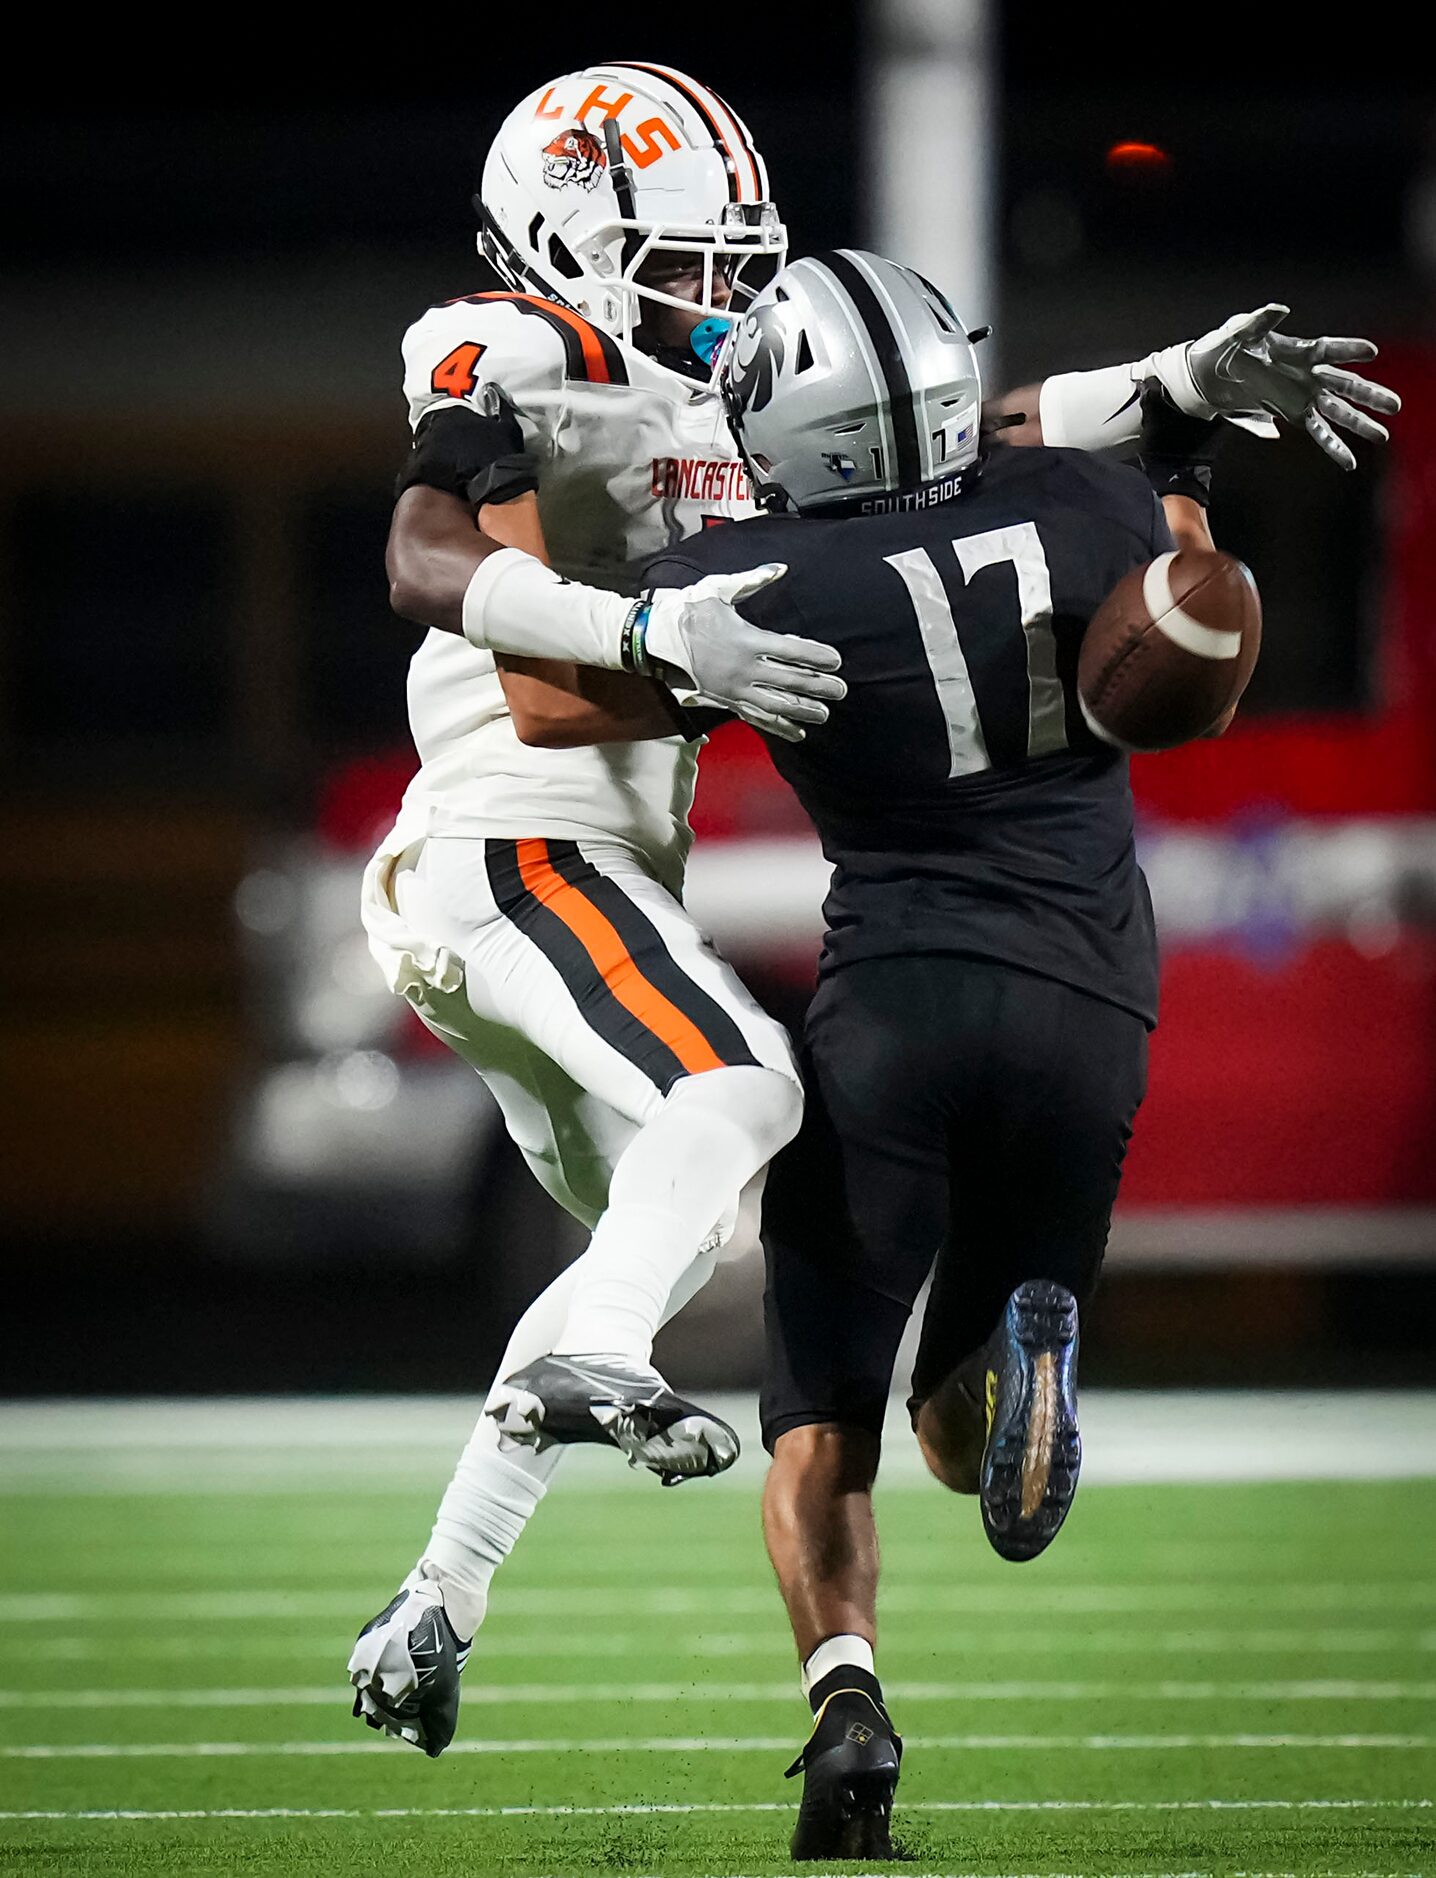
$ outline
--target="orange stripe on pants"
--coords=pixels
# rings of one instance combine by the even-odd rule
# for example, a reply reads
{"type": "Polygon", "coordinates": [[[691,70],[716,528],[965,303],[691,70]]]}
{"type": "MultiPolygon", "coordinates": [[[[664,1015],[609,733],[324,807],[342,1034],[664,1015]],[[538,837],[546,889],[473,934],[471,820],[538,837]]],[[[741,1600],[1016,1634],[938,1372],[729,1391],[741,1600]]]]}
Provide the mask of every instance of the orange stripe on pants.
{"type": "Polygon", "coordinates": [[[550,862],[547,841],[528,838],[515,843],[520,876],[526,890],[562,921],[583,947],[616,1001],[669,1049],[688,1073],[698,1073],[725,1065],[698,1027],[644,976],[609,920],[582,892],[560,876],[550,862]]]}

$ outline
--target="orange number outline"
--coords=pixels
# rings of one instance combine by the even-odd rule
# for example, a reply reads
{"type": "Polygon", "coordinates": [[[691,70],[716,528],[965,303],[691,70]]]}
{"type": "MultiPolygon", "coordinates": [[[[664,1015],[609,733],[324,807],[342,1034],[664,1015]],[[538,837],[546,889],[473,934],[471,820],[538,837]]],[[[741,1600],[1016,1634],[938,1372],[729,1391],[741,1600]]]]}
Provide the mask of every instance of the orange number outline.
{"type": "Polygon", "coordinates": [[[431,390],[436,393],[442,391],[457,399],[466,397],[473,391],[477,382],[476,364],[487,348],[478,342],[465,342],[454,348],[433,370],[431,377],[431,390]]]}

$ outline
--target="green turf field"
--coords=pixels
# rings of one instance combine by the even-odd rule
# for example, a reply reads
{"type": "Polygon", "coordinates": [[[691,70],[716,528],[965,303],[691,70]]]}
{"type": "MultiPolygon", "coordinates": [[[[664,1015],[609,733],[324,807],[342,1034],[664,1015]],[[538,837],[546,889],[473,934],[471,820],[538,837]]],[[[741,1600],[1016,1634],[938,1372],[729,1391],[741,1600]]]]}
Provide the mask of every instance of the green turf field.
{"type": "MultiPolygon", "coordinates": [[[[459,1741],[441,1762],[377,1739],[348,1718],[342,1669],[352,1631],[387,1598],[423,1540],[443,1468],[429,1455],[408,1487],[392,1456],[367,1488],[360,1454],[309,1469],[299,1455],[269,1478],[252,1456],[181,1447],[127,1481],[61,1456],[0,1477],[0,1873],[491,1874],[775,1874],[784,1872],[794,1790],[781,1772],[804,1735],[804,1713],[757,1529],[756,1480],[666,1491],[614,1468],[611,1486],[560,1482],[502,1577],[468,1671],[459,1741]]],[[[1419,1873],[1436,1866],[1436,1481],[1084,1488],[1057,1547],[1031,1566],[1007,1567],[987,1550],[974,1510],[905,1474],[881,1495],[887,1592],[879,1664],[910,1753],[898,1808],[912,1873],[1419,1873]]]]}

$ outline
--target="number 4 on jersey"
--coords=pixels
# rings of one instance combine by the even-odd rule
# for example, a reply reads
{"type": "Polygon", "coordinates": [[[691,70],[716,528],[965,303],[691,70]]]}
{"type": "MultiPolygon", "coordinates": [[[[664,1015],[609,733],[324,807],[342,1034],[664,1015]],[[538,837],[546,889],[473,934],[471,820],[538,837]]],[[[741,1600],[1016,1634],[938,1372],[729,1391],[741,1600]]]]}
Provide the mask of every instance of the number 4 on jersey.
{"type": "MultiPolygon", "coordinates": [[[[1050,573],[1036,525],[1026,521],[952,541],[964,585],[985,567],[1007,562],[1015,568],[1019,612],[1026,643],[1028,690],[1027,757],[1036,757],[1067,747],[1064,694],[1057,672],[1050,573]]],[[[954,619],[952,598],[936,563],[924,548],[884,557],[904,583],[912,603],[947,728],[950,778],[989,769],[991,763],[972,680],[954,619]]]]}
{"type": "Polygon", "coordinates": [[[434,368],[431,378],[431,389],[435,392],[444,392],[455,398],[464,398],[473,391],[477,382],[476,364],[486,349],[484,345],[474,342],[466,342],[456,347],[434,368]]]}

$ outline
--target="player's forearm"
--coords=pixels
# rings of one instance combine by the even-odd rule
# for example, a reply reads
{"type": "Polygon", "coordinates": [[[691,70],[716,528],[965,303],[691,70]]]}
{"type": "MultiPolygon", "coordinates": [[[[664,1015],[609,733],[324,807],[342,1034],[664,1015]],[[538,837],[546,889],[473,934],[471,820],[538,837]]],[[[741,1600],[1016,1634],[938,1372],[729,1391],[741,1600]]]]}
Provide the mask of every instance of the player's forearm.
{"type": "Polygon", "coordinates": [[[985,400],[982,407],[982,422],[984,433],[996,441],[1013,446],[1034,446],[1044,443],[1040,410],[1041,383],[1033,383],[985,400]]]}
{"type": "Polygon", "coordinates": [[[534,502],[531,495],[494,509],[482,508],[478,527],[467,504],[445,492],[421,485],[406,489],[396,504],[386,556],[392,606],[401,616],[463,636],[478,649],[530,658],[564,661],[610,670],[622,670],[625,625],[633,603],[619,595],[563,580],[545,564],[538,525],[526,529],[521,505],[534,502]]]}
{"type": "Polygon", "coordinates": [[[628,674],[593,670],[557,661],[531,660],[496,654],[496,663],[519,741],[539,748],[564,749],[611,743],[645,741],[674,735],[679,727],[665,693],[656,683],[628,674]]]}
{"type": "Polygon", "coordinates": [[[1214,551],[1216,545],[1211,532],[1207,512],[1198,502],[1185,495],[1163,495],[1161,505],[1175,544],[1178,550],[1214,551]]]}
{"type": "Polygon", "coordinates": [[[995,407],[1025,413],[1026,422],[1002,434],[1004,441],[1019,444],[1037,443],[1095,451],[1130,447],[1139,438],[1142,420],[1141,401],[1144,387],[1154,382],[1180,388],[1179,408],[1196,413],[1203,407],[1187,365],[1188,346],[1183,343],[1134,361],[1083,371],[1054,374],[1035,385],[1025,386],[995,402],[995,407]]]}
{"type": "Polygon", "coordinates": [[[983,401],[983,429],[998,442],[1016,446],[1042,445],[1097,450],[1129,446],[1136,441],[1140,430],[1140,398],[1145,361],[1084,372],[1059,374],[983,401]]]}

